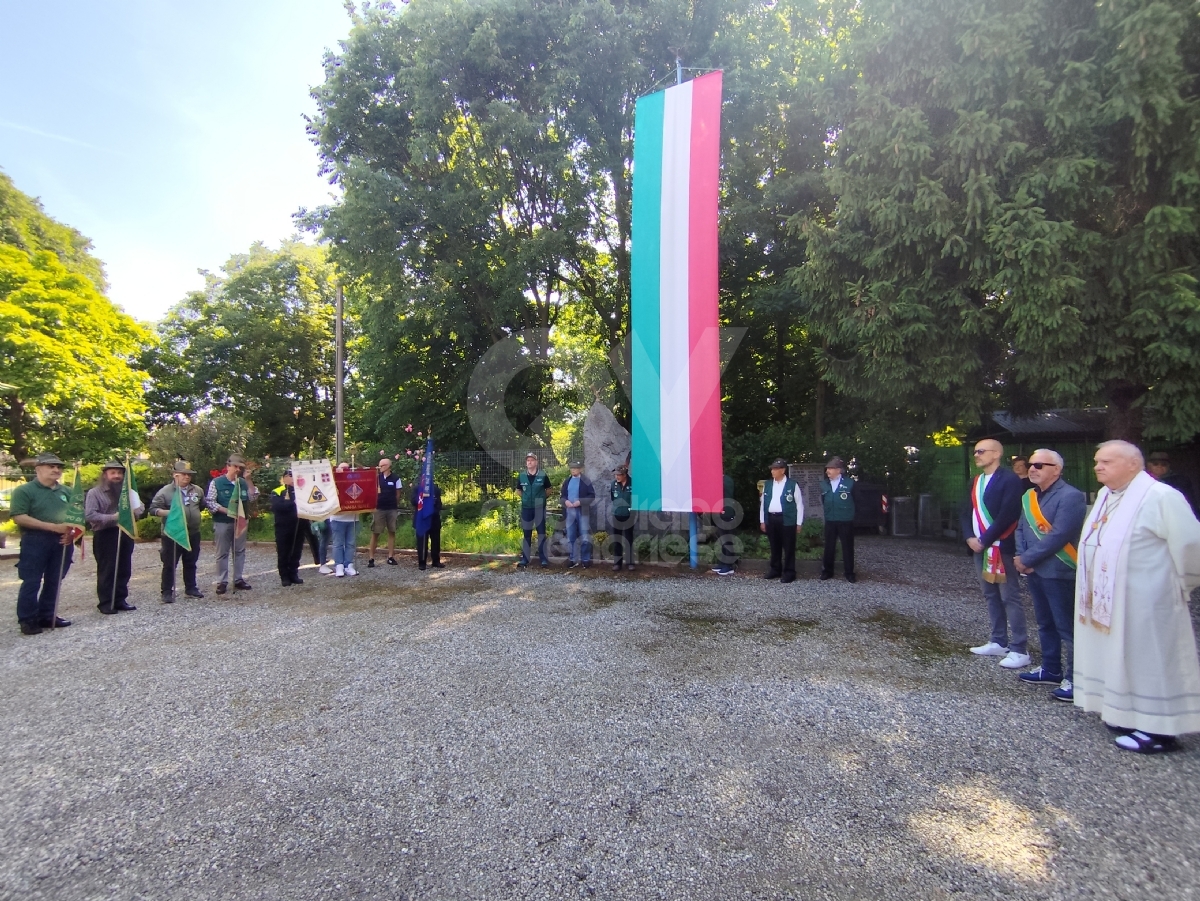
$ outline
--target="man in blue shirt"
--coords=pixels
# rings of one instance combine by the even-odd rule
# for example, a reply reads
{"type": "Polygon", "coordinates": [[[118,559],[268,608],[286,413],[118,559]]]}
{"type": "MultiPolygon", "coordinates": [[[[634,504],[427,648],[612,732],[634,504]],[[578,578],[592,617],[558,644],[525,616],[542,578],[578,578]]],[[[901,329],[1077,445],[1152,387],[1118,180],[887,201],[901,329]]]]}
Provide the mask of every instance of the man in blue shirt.
{"type": "Polygon", "coordinates": [[[583,464],[581,460],[573,460],[570,464],[570,477],[564,481],[561,490],[561,500],[565,515],[566,535],[570,551],[568,568],[590,568],[592,548],[590,522],[591,508],[595,498],[594,486],[582,473],[583,464]]]}

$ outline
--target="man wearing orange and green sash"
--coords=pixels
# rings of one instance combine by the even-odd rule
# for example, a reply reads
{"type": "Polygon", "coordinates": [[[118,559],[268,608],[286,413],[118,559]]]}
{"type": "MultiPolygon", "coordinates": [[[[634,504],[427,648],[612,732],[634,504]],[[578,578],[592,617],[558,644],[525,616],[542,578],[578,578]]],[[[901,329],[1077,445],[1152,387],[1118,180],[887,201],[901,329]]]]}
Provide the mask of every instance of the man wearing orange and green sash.
{"type": "Polygon", "coordinates": [[[1032,671],[1019,674],[1019,678],[1026,683],[1058,683],[1051,697],[1066,702],[1073,701],[1073,615],[1077,559],[1076,546],[1086,513],[1086,499],[1083,493],[1062,480],[1063,459],[1057,452],[1039,448],[1029,459],[1029,477],[1034,487],[1022,496],[1022,514],[1018,522],[1014,567],[1027,577],[1039,634],[1042,654],[1041,665],[1032,671]]]}

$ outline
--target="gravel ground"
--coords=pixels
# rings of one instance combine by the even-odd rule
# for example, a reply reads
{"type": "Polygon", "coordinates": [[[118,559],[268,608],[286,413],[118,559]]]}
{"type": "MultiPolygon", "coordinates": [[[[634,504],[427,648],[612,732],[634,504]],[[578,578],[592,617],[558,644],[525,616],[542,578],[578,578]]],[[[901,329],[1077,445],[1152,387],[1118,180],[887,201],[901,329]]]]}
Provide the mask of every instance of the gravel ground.
{"type": "MultiPolygon", "coordinates": [[[[867,538],[860,543],[860,583],[801,581],[793,585],[643,567],[633,576],[598,567],[578,575],[458,562],[424,575],[408,559],[338,581],[304,568],[305,586],[279,589],[270,548],[252,548],[246,565],[253,592],[159,604],[156,547],[138,547],[131,599],[140,610],[107,618],[95,611],[93,561],[75,566],[63,588],[63,612],[75,625],[53,634],[22,638],[13,617],[1,636],[6,690],[0,704],[0,742],[6,775],[0,795],[0,898],[27,899],[687,899],[1200,898],[1200,736],[1191,736],[1180,753],[1145,758],[1116,750],[1103,726],[965,649],[986,638],[984,607],[965,555],[946,545],[867,538]]],[[[0,588],[11,604],[18,583],[6,560],[0,588]]],[[[211,547],[205,547],[200,571],[211,573],[211,547]]]]}

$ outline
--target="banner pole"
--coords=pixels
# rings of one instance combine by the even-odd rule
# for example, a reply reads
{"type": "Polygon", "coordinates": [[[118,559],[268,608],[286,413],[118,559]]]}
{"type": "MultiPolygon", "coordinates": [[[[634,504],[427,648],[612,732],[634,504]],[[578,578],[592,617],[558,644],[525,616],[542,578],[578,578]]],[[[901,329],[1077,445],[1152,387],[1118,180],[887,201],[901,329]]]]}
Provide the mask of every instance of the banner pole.
{"type": "Polygon", "coordinates": [[[689,543],[690,565],[693,570],[698,569],[698,514],[694,512],[689,514],[689,543]]]}
{"type": "Polygon", "coordinates": [[[342,461],[344,449],[344,355],[345,354],[343,324],[344,300],[342,287],[339,283],[335,288],[335,450],[335,464],[342,461]]]}

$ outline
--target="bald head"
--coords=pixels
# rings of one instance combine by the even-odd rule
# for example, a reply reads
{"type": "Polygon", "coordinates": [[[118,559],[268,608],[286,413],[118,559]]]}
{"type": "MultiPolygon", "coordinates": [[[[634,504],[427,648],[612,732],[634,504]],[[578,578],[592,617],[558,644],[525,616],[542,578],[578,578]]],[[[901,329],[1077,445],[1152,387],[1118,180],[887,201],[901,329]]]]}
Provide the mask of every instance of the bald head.
{"type": "Polygon", "coordinates": [[[1099,482],[1114,491],[1123,490],[1144,468],[1144,458],[1139,448],[1128,442],[1121,440],[1106,441],[1099,445],[1095,455],[1095,472],[1099,482]]]}
{"type": "Polygon", "coordinates": [[[984,473],[990,475],[998,469],[1003,456],[1003,445],[993,439],[984,439],[977,442],[974,449],[974,462],[984,473]]]}

